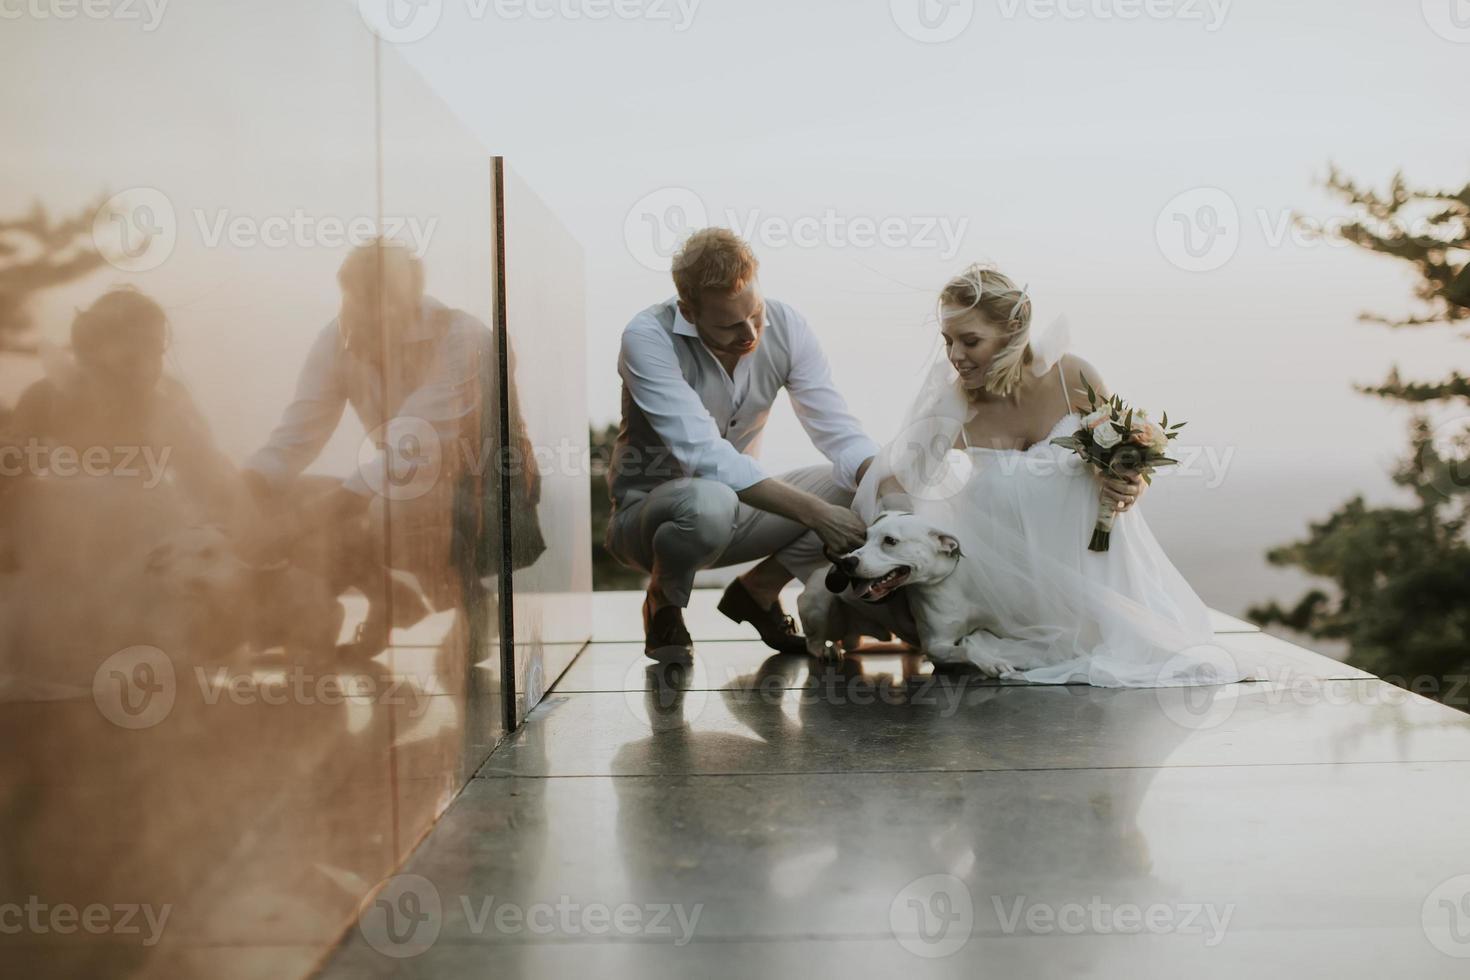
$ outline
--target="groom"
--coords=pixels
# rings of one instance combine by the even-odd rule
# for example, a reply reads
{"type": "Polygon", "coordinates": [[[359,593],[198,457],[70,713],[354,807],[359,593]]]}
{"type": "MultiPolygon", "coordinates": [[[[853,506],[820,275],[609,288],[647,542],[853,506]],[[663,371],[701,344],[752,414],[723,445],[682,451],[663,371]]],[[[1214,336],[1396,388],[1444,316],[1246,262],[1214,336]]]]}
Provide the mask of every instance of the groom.
{"type": "Polygon", "coordinates": [[[784,653],[804,653],[806,646],[778,601],[779,590],[794,577],[804,580],[825,562],[824,551],[844,555],[864,543],[866,526],[850,509],[854,491],[879,449],[857,424],[832,382],[826,358],[806,321],[788,305],[762,297],[757,277],[758,262],[748,245],[727,229],[711,228],[693,234],[673,260],[673,277],[678,296],[637,314],[623,332],[618,367],[622,382],[622,422],[607,475],[614,508],[604,545],[619,562],[652,575],[643,608],[646,655],[662,662],[689,662],[693,643],[682,618],[697,570],[765,559],[728,586],[718,607],[731,620],[751,623],[768,646],[784,653]],[[783,387],[811,441],[830,462],[770,477],[755,457],[772,403],[783,387]]]}

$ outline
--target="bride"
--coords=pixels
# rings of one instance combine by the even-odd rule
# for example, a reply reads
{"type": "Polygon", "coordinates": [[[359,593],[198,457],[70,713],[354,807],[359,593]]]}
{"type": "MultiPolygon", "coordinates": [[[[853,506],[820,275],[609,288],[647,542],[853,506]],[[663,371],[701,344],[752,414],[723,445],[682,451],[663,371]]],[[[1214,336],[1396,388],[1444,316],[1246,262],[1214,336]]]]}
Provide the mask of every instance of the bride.
{"type": "Polygon", "coordinates": [[[997,270],[975,264],[950,281],[940,293],[939,318],[945,355],[932,366],[898,436],[884,448],[859,487],[853,508],[869,524],[884,510],[908,511],[957,536],[983,588],[969,599],[982,607],[987,626],[963,645],[974,659],[1039,665],[1020,674],[1030,682],[1146,687],[1229,682],[1241,679],[1230,657],[1214,643],[1208,609],[1168,559],[1136,507],[1145,486],[1143,479],[1103,478],[1070,451],[1049,441],[1077,430],[1089,408],[1088,384],[1102,401],[1112,395],[1095,367],[1069,351],[1065,322],[1059,321],[1040,338],[1031,337],[1032,303],[1026,291],[997,270]],[[1117,510],[1108,552],[1087,550],[1101,501],[1117,510]]]}

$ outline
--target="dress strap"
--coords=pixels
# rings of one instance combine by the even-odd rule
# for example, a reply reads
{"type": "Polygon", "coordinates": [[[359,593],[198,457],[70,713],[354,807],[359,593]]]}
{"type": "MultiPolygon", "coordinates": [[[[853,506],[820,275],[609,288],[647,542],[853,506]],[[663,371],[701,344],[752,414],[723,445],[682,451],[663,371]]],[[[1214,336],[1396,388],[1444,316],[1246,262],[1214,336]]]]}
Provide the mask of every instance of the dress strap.
{"type": "Polygon", "coordinates": [[[1065,375],[1063,366],[1060,358],[1057,363],[1059,378],[1063,389],[1064,399],[1064,404],[1066,405],[1069,415],[1072,411],[1070,394],[1065,381],[1065,375]]]}

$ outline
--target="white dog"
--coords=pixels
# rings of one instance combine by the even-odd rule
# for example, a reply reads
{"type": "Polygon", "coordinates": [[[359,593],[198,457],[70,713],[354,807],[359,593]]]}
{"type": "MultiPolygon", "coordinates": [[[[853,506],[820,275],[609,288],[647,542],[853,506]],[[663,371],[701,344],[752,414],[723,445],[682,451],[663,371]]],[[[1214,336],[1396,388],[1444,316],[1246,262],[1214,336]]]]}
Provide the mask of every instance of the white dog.
{"type": "Polygon", "coordinates": [[[902,635],[903,631],[884,621],[881,609],[874,607],[871,611],[853,595],[850,585],[841,595],[831,592],[827,582],[828,570],[820,568],[809,577],[797,601],[797,609],[809,655],[821,659],[838,658],[857,649],[864,635],[883,641],[891,640],[895,633],[902,635]]]}
{"type": "Polygon", "coordinates": [[[979,579],[956,537],[911,514],[884,511],[871,523],[864,546],[840,560],[839,568],[851,578],[854,597],[873,604],[902,586],[916,625],[922,650],[937,664],[974,664],[985,676],[1015,677],[1020,671],[1044,665],[1040,662],[1016,662],[997,656],[980,638],[993,624],[986,615],[979,579]]]}

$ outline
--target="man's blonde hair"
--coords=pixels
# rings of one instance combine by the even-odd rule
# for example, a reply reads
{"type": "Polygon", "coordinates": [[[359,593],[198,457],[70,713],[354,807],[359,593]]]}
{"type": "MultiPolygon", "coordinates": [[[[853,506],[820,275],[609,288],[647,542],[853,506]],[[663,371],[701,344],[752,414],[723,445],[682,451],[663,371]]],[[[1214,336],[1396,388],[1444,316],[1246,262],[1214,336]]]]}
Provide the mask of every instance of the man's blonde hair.
{"type": "Polygon", "coordinates": [[[757,277],[759,263],[749,245],[732,231],[724,228],[713,227],[697,231],[688,238],[673,259],[672,274],[679,298],[692,309],[698,310],[703,291],[710,290],[732,295],[743,290],[757,277]]]}

